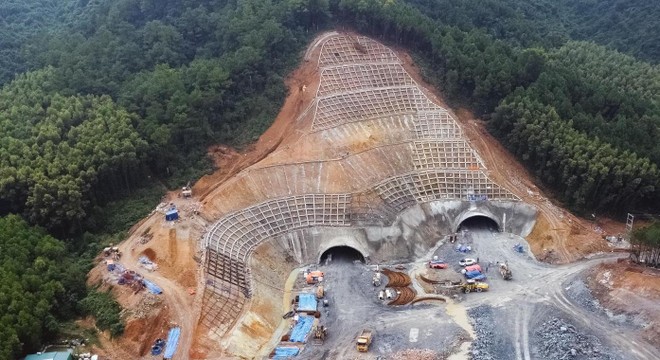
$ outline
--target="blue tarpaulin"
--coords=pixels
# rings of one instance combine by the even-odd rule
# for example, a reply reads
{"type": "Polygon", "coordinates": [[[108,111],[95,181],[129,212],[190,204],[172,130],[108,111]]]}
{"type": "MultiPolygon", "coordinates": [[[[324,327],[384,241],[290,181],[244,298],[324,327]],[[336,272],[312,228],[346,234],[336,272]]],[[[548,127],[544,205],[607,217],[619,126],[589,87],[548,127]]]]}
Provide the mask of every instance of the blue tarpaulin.
{"type": "Polygon", "coordinates": [[[307,336],[311,330],[313,324],[314,318],[311,316],[300,316],[298,322],[292,330],[290,337],[290,342],[305,342],[307,336]]]}
{"type": "Polygon", "coordinates": [[[176,351],[178,344],[180,334],[181,330],[178,326],[174,328],[170,329],[166,343],[164,354],[164,359],[171,359],[176,351]]]}
{"type": "Polygon", "coordinates": [[[170,209],[165,213],[165,217],[166,221],[171,221],[178,220],[179,218],[178,210],[176,209],[170,209]]]}
{"type": "Polygon", "coordinates": [[[477,276],[481,275],[481,272],[477,270],[473,270],[475,271],[469,271],[465,273],[465,277],[469,279],[471,279],[477,276]]]}
{"type": "Polygon", "coordinates": [[[316,294],[306,293],[301,293],[300,295],[299,293],[299,298],[298,311],[316,311],[317,309],[317,301],[315,295],[316,294]]]}
{"type": "Polygon", "coordinates": [[[295,347],[277,347],[275,350],[275,354],[273,358],[275,360],[284,360],[294,356],[298,355],[299,351],[299,348],[295,347]]]}
{"type": "Polygon", "coordinates": [[[143,280],[145,286],[151,293],[159,295],[160,294],[162,294],[162,289],[159,287],[154,283],[148,280],[144,279],[143,280]]]}

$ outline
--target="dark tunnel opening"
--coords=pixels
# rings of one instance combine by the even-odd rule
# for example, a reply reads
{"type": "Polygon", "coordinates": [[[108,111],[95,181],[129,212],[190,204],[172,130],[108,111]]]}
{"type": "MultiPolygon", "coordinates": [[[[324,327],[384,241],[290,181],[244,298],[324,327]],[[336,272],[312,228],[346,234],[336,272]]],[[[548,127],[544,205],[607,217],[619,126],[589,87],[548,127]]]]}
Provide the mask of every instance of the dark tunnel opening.
{"type": "Polygon", "coordinates": [[[320,263],[323,264],[328,260],[334,263],[341,262],[347,263],[351,263],[357,260],[365,264],[365,259],[361,252],[349,246],[336,246],[330,248],[323,252],[320,259],[320,263]]]}
{"type": "Polygon", "coordinates": [[[458,231],[465,230],[463,229],[472,230],[488,230],[492,232],[496,232],[499,231],[499,225],[494,220],[489,217],[481,215],[477,215],[466,218],[459,224],[458,231]]]}

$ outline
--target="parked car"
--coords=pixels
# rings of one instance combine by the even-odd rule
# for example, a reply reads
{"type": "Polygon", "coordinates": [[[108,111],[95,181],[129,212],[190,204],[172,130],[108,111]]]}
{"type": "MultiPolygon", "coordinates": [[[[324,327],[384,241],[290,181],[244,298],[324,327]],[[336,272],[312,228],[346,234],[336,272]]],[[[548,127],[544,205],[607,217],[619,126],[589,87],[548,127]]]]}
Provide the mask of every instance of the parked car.
{"type": "Polygon", "coordinates": [[[448,265],[446,262],[437,260],[431,260],[433,261],[429,261],[428,266],[429,264],[429,268],[440,269],[445,269],[449,266],[448,265]]]}
{"type": "Polygon", "coordinates": [[[470,266],[476,264],[477,264],[477,260],[470,258],[464,258],[459,261],[459,265],[464,266],[470,266]]]}

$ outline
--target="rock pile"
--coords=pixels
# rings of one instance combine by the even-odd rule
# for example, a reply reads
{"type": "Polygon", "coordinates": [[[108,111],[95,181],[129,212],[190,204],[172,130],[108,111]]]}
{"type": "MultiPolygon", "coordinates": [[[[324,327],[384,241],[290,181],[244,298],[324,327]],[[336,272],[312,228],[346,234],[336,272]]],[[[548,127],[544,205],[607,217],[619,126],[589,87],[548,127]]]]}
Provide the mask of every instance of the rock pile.
{"type": "Polygon", "coordinates": [[[472,343],[470,349],[470,355],[472,360],[497,360],[498,358],[492,354],[500,353],[502,352],[492,350],[498,344],[494,341],[495,333],[494,334],[495,328],[493,318],[492,309],[487,306],[479,306],[468,311],[472,324],[476,334],[476,338],[472,343]]]}
{"type": "Polygon", "coordinates": [[[612,355],[608,354],[606,350],[602,345],[599,339],[594,336],[585,335],[581,333],[572,325],[558,318],[552,318],[541,325],[535,332],[539,340],[538,351],[540,358],[549,359],[580,359],[607,360],[616,359],[612,355]]]}
{"type": "Polygon", "coordinates": [[[439,360],[440,358],[437,353],[431,350],[427,349],[408,349],[406,350],[400,351],[392,355],[391,359],[396,359],[417,360],[439,360]]]}

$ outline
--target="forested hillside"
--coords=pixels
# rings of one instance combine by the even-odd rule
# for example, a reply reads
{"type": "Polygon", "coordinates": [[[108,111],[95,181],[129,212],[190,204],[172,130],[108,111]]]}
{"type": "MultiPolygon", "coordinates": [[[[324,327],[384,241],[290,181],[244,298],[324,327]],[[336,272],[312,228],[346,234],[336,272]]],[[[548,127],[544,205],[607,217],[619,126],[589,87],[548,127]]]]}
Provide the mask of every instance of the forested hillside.
{"type": "Polygon", "coordinates": [[[0,318],[0,359],[13,359],[24,350],[38,350],[43,339],[57,332],[60,320],[73,316],[75,312],[76,304],[85,294],[85,277],[80,275],[89,268],[66,253],[64,244],[50,236],[40,229],[32,228],[18,216],[12,215],[0,219],[0,308],[2,312],[0,318]]]}
{"type": "Polygon", "coordinates": [[[27,69],[26,58],[22,51],[23,47],[33,41],[35,37],[47,32],[60,29],[77,0],[3,0],[0,4],[0,84],[10,81],[14,76],[23,72],[27,69]]]}
{"type": "Polygon", "coordinates": [[[468,31],[473,28],[479,28],[495,38],[503,39],[515,45],[526,47],[534,46],[553,47],[559,46],[570,39],[581,40],[589,40],[654,63],[660,62],[660,23],[656,20],[660,10],[660,2],[641,0],[496,0],[470,1],[436,0],[408,0],[407,2],[435,21],[468,31]]]}
{"type": "Polygon", "coordinates": [[[489,130],[573,210],[622,213],[631,209],[657,210],[660,193],[658,129],[660,125],[660,72],[656,64],[660,58],[660,2],[636,0],[495,0],[473,1],[419,0],[33,0],[3,2],[0,6],[0,80],[0,211],[1,250],[14,246],[13,231],[36,242],[50,244],[47,252],[32,243],[25,254],[15,254],[25,261],[25,268],[16,267],[2,254],[2,278],[12,282],[7,289],[35,288],[42,285],[29,279],[31,266],[46,270],[39,258],[61,255],[64,248],[80,258],[80,264],[61,273],[57,265],[42,280],[51,283],[53,294],[25,301],[21,314],[1,319],[0,358],[10,358],[34,348],[56,330],[53,321],[85,313],[109,313],[102,324],[116,333],[122,331],[115,304],[103,295],[81,289],[80,283],[63,280],[78,276],[81,280],[99,243],[121,240],[121,232],[154,207],[163,183],[177,187],[209,170],[205,148],[219,142],[241,147],[255,140],[272,122],[286,95],[283,80],[299,61],[308,42],[322,30],[338,27],[352,29],[409,50],[422,67],[425,77],[441,90],[452,106],[464,106],[488,121],[489,130]],[[58,313],[62,294],[72,294],[72,302],[87,296],[83,304],[58,313]],[[17,214],[32,225],[38,225],[64,241],[55,240],[12,214],[17,214]]]}

